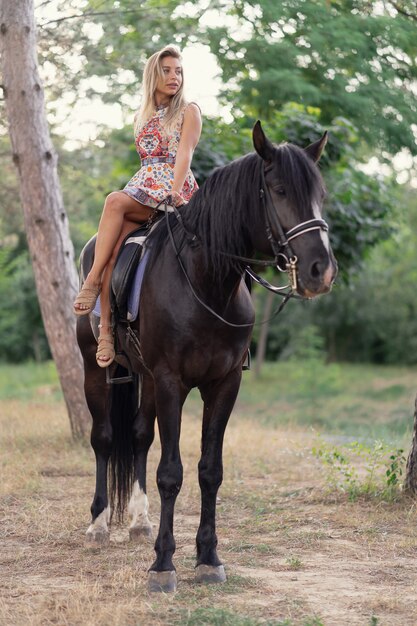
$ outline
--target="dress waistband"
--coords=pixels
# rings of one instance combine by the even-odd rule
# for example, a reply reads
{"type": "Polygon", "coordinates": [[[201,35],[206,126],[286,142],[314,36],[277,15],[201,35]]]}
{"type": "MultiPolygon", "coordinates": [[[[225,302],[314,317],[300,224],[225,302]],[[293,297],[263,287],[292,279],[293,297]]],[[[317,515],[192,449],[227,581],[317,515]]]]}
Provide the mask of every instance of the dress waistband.
{"type": "Polygon", "coordinates": [[[141,161],[143,167],[144,166],[156,163],[175,163],[175,157],[169,156],[160,156],[156,157],[150,157],[146,158],[141,161]]]}

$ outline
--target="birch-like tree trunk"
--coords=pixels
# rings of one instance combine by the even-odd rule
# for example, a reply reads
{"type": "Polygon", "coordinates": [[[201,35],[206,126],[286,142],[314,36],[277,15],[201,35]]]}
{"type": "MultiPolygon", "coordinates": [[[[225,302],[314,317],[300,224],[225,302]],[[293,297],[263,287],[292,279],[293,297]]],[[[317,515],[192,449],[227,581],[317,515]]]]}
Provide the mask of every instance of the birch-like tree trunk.
{"type": "Polygon", "coordinates": [[[53,358],[56,364],[69,416],[72,434],[77,438],[85,435],[89,428],[90,419],[84,396],[82,362],[76,341],[75,328],[75,318],[72,312],[72,303],[77,291],[78,283],[73,250],[57,172],[57,156],[51,142],[45,111],[43,90],[38,71],[35,21],[33,0],[0,0],[0,47],[3,90],[14,162],[18,170],[20,185],[20,197],[24,214],[25,226],[43,320],[53,358]]]}

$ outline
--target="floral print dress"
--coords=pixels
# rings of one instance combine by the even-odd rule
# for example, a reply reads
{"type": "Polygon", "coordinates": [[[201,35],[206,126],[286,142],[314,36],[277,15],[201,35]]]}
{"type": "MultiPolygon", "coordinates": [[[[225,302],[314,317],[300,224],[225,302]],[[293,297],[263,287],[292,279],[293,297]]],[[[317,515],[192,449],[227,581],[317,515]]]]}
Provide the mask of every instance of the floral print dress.
{"type": "MultiPolygon", "coordinates": [[[[122,191],[137,201],[154,209],[170,193],[173,184],[175,160],[178,148],[186,106],[184,107],[179,120],[173,129],[167,132],[162,123],[168,107],[160,106],[152,117],[139,131],[135,139],[136,148],[141,160],[141,167],[126,185],[122,191]]],[[[180,194],[187,203],[198,188],[197,183],[191,170],[189,170],[180,194]]]]}

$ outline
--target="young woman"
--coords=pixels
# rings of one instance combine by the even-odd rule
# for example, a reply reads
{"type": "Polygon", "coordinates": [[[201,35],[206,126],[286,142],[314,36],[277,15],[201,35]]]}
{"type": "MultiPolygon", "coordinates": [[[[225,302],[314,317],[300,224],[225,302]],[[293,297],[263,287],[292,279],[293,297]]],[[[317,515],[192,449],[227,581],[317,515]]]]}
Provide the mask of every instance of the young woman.
{"type": "Polygon", "coordinates": [[[140,109],[135,117],[135,144],[141,160],[141,167],[128,183],[123,190],[110,193],[106,200],[98,229],[94,262],[82,288],[74,303],[75,315],[86,315],[92,311],[99,293],[101,308],[100,330],[96,360],[100,367],[107,367],[114,360],[115,354],[111,320],[109,290],[112,271],[120,245],[128,234],[150,218],[160,202],[169,196],[172,204],[179,206],[189,200],[198,187],[190,168],[193,153],[201,135],[201,117],[199,107],[193,103],[188,104],[184,98],[184,83],[180,51],[174,46],[167,46],[150,57],[145,65],[143,77],[143,97],[140,109]]]}

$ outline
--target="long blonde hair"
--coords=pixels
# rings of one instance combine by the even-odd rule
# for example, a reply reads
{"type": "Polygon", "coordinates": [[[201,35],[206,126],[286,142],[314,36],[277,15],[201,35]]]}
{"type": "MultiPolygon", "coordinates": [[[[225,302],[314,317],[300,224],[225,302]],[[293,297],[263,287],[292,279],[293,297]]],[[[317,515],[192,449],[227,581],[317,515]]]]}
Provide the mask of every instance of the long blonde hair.
{"type": "MultiPolygon", "coordinates": [[[[182,61],[181,54],[179,48],[174,45],[168,45],[161,50],[153,54],[147,61],[144,68],[142,90],[143,92],[141,105],[135,117],[134,126],[135,137],[148,120],[154,115],[156,110],[155,93],[159,79],[164,78],[162,67],[162,60],[167,57],[172,57],[182,61]]],[[[164,117],[163,122],[164,127],[168,130],[172,129],[178,121],[181,115],[182,110],[186,104],[184,96],[184,77],[182,77],[182,83],[177,93],[171,98],[164,117]]]]}

